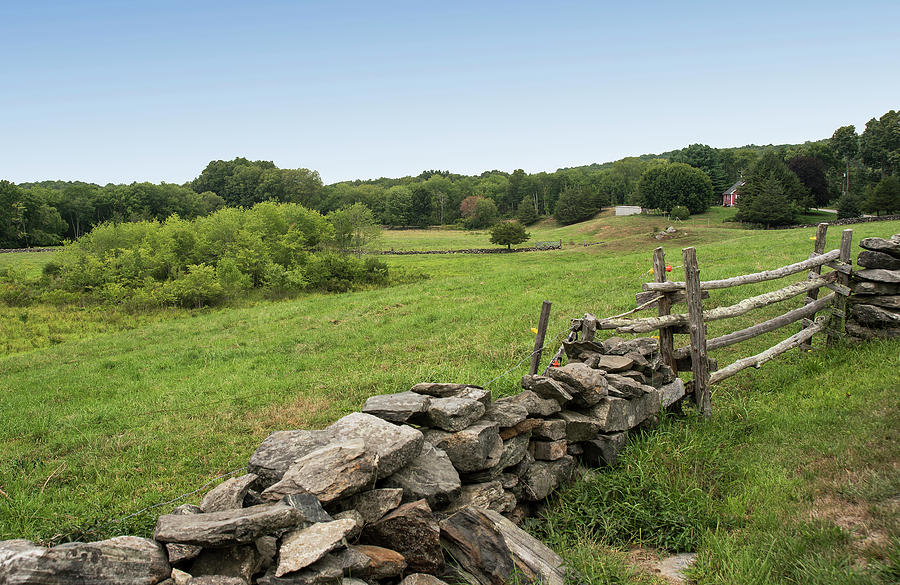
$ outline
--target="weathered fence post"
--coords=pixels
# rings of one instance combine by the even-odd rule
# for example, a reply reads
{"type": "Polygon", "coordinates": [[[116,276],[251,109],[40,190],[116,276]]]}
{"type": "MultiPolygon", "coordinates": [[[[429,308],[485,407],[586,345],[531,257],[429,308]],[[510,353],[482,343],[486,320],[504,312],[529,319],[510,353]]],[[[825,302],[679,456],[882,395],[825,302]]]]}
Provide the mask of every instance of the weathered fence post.
{"type": "MultiPolygon", "coordinates": [[[[826,234],[829,223],[818,223],[813,251],[810,258],[824,253],[826,244],[826,234]]],[[[819,292],[819,288],[808,291],[803,304],[809,304],[813,302],[817,299],[819,292]]],[[[819,277],[821,273],[821,266],[817,266],[809,270],[808,279],[814,279],[819,277]]],[[[804,329],[812,325],[814,321],[815,315],[809,317],[801,321],[801,328],[804,329]]],[[[802,343],[798,348],[802,350],[807,350],[811,348],[812,338],[807,342],[802,343]]]]}
{"type": "Polygon", "coordinates": [[[695,400],[701,414],[706,417],[711,416],[711,399],[709,381],[710,377],[705,324],[703,320],[703,313],[699,269],[695,247],[683,248],[683,262],[685,274],[686,294],[688,309],[693,379],[695,400]]]}
{"type": "MultiPolygon", "coordinates": [[[[830,345],[834,343],[837,337],[836,333],[842,335],[844,330],[847,307],[847,297],[842,294],[836,294],[835,300],[828,326],[828,331],[826,343],[830,345]]],[[[851,255],[852,237],[853,229],[846,229],[842,231],[839,261],[844,264],[848,265],[852,262],[851,255]]],[[[839,284],[845,287],[849,286],[849,275],[841,271],[837,277],[839,284]]]]}
{"type": "MultiPolygon", "coordinates": [[[[660,351],[663,362],[671,367],[673,371],[678,372],[674,354],[674,339],[673,332],[671,327],[662,327],[659,331],[659,343],[660,351]]],[[[666,268],[664,251],[661,247],[657,247],[654,251],[653,258],[653,264],[654,278],[655,282],[666,282],[666,268]]],[[[670,315],[671,303],[669,293],[660,293],[662,297],[658,302],[658,316],[670,315]]]]}
{"type": "Polygon", "coordinates": [[[542,307],[539,319],[537,335],[535,342],[529,373],[531,375],[536,374],[540,365],[542,350],[544,343],[550,315],[550,311],[552,303],[546,300],[542,302],[542,307]]]}

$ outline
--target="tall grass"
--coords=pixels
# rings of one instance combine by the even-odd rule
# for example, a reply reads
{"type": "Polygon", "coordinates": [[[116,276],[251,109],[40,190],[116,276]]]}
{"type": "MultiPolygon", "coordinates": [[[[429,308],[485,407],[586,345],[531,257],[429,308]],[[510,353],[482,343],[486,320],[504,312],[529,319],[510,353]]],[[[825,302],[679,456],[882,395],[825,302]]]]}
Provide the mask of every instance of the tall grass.
{"type": "MultiPolygon", "coordinates": [[[[615,234],[606,245],[517,255],[390,257],[391,268],[427,273],[432,277],[387,288],[332,295],[314,293],[278,302],[262,301],[210,310],[173,312],[170,316],[86,327],[54,344],[0,358],[0,490],[0,538],[22,537],[45,541],[150,533],[158,509],[110,524],[115,519],[191,491],[217,475],[239,468],[268,433],[281,428],[318,428],[359,407],[369,395],[405,390],[419,381],[455,381],[486,384],[530,353],[541,300],[552,300],[550,336],[565,330],[572,316],[616,314],[634,307],[634,294],[649,277],[650,251],[660,243],[650,236],[652,218],[603,218],[585,227],[593,234],[615,234]]],[[[659,430],[639,437],[626,449],[619,467],[563,493],[545,521],[544,535],[597,583],[640,581],[617,548],[639,544],[701,553],[695,576],[701,583],[760,582],[767,570],[793,583],[803,575],[882,575],[896,570],[896,557],[873,550],[857,555],[854,535],[827,519],[814,519],[810,511],[821,497],[858,498],[879,532],[896,539],[896,521],[887,503],[896,497],[897,427],[897,342],[826,350],[817,342],[815,352],[790,354],[755,371],[742,373],[714,389],[714,419],[706,424],[692,418],[664,421],[659,430]],[[829,551],[833,558],[818,565],[811,551],[829,551]],[[844,481],[850,471],[868,481],[844,481]]],[[[680,247],[696,244],[704,280],[780,266],[807,256],[813,230],[762,232],[699,225],[662,244],[672,264],[679,265],[680,247]]],[[[528,360],[489,385],[496,396],[515,392],[528,360]]],[[[723,364],[772,344],[764,338],[715,353],[723,364]]],[[[900,222],[855,225],[855,238],[900,232],[900,222]]],[[[29,313],[29,326],[54,320],[52,307],[29,313]]],[[[731,303],[749,292],[715,294],[708,306],[731,303]]],[[[9,331],[21,313],[0,312],[0,326],[9,331]]]]}

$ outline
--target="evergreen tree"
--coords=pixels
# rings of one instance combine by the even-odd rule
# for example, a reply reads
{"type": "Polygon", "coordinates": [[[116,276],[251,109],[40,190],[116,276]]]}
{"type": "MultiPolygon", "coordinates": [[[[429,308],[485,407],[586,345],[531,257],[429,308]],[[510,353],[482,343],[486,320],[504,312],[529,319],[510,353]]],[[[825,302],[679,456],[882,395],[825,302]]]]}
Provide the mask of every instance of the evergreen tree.
{"type": "Polygon", "coordinates": [[[887,175],[878,184],[868,190],[868,194],[866,198],[865,205],[868,210],[880,215],[882,211],[888,214],[900,211],[900,179],[893,175],[887,175]]]}
{"type": "Polygon", "coordinates": [[[587,197],[577,189],[568,186],[562,190],[559,196],[554,214],[557,221],[563,224],[570,224],[586,220],[594,214],[596,210],[590,203],[587,197]]]}
{"type": "Polygon", "coordinates": [[[777,225],[788,225],[794,223],[797,215],[797,207],[788,197],[780,180],[773,172],[763,177],[757,177],[752,184],[748,182],[741,190],[741,195],[738,200],[738,212],[735,217],[740,221],[770,226],[777,225]]]}
{"type": "Polygon", "coordinates": [[[519,204],[516,219],[522,224],[527,226],[536,222],[539,218],[534,206],[534,204],[530,197],[525,196],[519,204]]]}
{"type": "Polygon", "coordinates": [[[861,216],[861,213],[859,203],[856,197],[848,193],[846,193],[839,198],[837,204],[837,218],[840,219],[856,218],[861,216]]]}
{"type": "Polygon", "coordinates": [[[747,176],[745,185],[741,190],[741,198],[749,191],[753,191],[757,184],[769,178],[779,181],[783,193],[787,200],[804,209],[810,207],[812,200],[808,190],[804,187],[797,175],[791,171],[780,155],[774,150],[768,150],[754,165],[747,176]]]}

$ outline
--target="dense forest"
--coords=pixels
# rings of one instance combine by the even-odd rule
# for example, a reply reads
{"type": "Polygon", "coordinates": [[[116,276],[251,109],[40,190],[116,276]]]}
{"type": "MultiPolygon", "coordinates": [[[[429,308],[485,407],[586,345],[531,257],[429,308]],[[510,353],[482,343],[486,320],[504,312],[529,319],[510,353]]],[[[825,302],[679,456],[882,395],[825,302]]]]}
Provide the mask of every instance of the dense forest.
{"type": "Polygon", "coordinates": [[[0,180],[0,247],[50,246],[79,237],[105,222],[163,221],[173,215],[188,220],[208,215],[224,207],[249,207],[264,201],[295,203],[324,214],[360,203],[369,209],[378,223],[389,226],[457,225],[461,227],[486,227],[499,219],[515,217],[527,224],[551,214],[564,224],[584,220],[608,205],[633,204],[670,212],[676,207],[696,214],[710,205],[721,205],[721,194],[739,179],[746,181],[740,192],[738,219],[757,224],[789,223],[799,210],[815,206],[836,205],[843,216],[900,211],[900,114],[893,110],[870,120],[861,134],[852,126],[839,127],[830,138],[801,144],[714,148],[698,143],[667,153],[624,158],[618,161],[529,174],[519,168],[511,173],[494,170],[471,176],[431,169],[416,176],[349,181],[324,186],[318,172],[306,168],[282,169],[267,161],[252,161],[244,158],[210,162],[194,180],[183,185],[142,183],[99,185],[74,181],[47,181],[17,184],[0,180]]]}

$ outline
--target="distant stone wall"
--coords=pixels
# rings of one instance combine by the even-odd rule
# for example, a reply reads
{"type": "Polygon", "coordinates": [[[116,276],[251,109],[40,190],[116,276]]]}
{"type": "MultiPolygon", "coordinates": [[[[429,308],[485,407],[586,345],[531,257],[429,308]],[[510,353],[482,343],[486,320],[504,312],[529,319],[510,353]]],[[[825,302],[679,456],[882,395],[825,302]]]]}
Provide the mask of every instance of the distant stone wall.
{"type": "Polygon", "coordinates": [[[323,430],[285,430],[272,433],[251,456],[247,474],[227,480],[206,494],[199,506],[184,505],[159,518],[153,538],[121,537],[95,543],[72,543],[48,549],[22,540],[0,542],[0,583],[190,584],[194,585],[363,584],[441,585],[444,581],[490,584],[507,582],[561,584],[569,581],[561,557],[515,526],[558,486],[570,480],[577,465],[600,466],[613,463],[632,429],[653,423],[659,411],[684,397],[684,384],[659,357],[657,340],[611,338],[601,342],[565,343],[568,364],[548,369],[548,376],[525,376],[520,394],[492,401],[489,390],[466,384],[422,383],[405,392],[370,397],[361,412],[347,415],[323,430]]]}
{"type": "Polygon", "coordinates": [[[900,339],[900,234],[895,234],[890,239],[876,238],[863,238],[859,244],[863,251],[859,253],[856,264],[864,269],[852,271],[850,280],[851,291],[849,312],[846,323],[846,331],[851,337],[862,340],[877,339],[900,339]]]}

